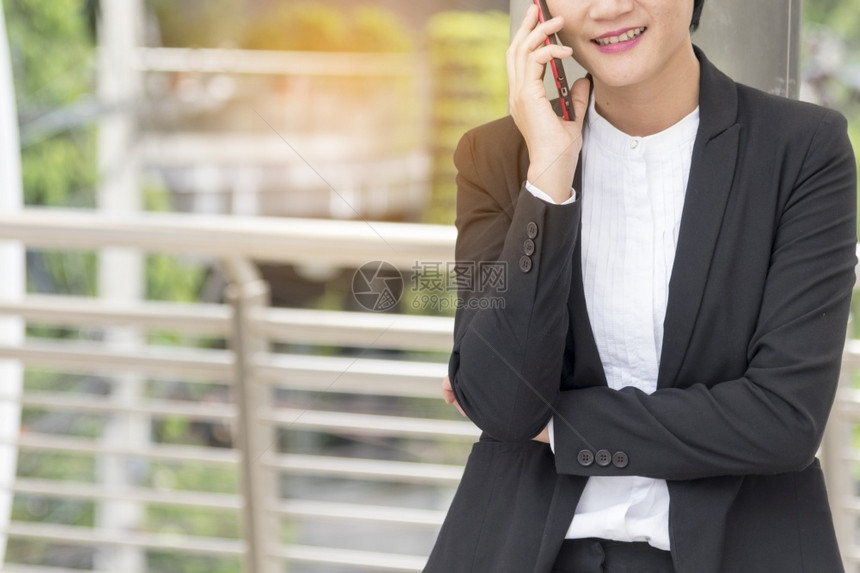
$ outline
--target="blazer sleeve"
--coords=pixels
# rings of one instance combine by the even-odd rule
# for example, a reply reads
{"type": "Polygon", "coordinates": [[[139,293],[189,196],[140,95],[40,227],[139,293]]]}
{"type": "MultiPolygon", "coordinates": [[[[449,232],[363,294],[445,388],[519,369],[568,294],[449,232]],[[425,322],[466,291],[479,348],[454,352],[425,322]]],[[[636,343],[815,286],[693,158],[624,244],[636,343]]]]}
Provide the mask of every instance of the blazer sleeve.
{"type": "Polygon", "coordinates": [[[770,474],[803,469],[812,462],[821,439],[837,387],[856,263],[856,164],[842,116],[827,112],[819,123],[778,224],[756,327],[747,349],[747,368],[741,378],[713,383],[703,378],[682,388],[662,388],[649,395],[630,387],[617,391],[602,386],[562,391],[554,421],[557,472],[578,475],[636,475],[673,480],[726,475],[770,474]],[[627,453],[627,467],[584,465],[576,459],[581,450],[627,453]]]}
{"type": "Polygon", "coordinates": [[[499,133],[479,128],[468,133],[461,139],[454,157],[458,175],[456,260],[459,268],[472,269],[476,279],[466,286],[460,280],[453,349],[449,364],[449,375],[456,398],[470,419],[489,436],[500,441],[529,441],[545,427],[551,415],[551,406],[558,398],[568,325],[567,301],[570,287],[572,258],[581,213],[579,204],[553,205],[534,197],[519,178],[515,145],[498,141],[499,133]],[[482,273],[491,268],[500,269],[503,275],[490,289],[483,284],[482,273]]]}

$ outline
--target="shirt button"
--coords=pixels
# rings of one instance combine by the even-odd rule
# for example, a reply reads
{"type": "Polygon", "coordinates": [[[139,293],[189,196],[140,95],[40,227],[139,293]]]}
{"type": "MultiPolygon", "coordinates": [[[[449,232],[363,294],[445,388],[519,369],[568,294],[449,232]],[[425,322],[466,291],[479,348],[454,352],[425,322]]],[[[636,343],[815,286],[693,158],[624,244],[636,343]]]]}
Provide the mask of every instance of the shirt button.
{"type": "Polygon", "coordinates": [[[622,469],[628,466],[629,460],[628,456],[625,452],[619,451],[614,454],[612,458],[612,464],[617,468],[622,469]]]}
{"type": "Polygon", "coordinates": [[[630,142],[630,147],[631,149],[635,149],[638,147],[639,143],[640,142],[636,139],[631,139],[630,142]]]}
{"type": "Polygon", "coordinates": [[[524,273],[528,273],[532,268],[532,261],[530,257],[526,256],[522,256],[519,261],[520,270],[524,273]]]}
{"type": "Polygon", "coordinates": [[[590,466],[594,461],[594,455],[590,450],[584,449],[579,452],[577,456],[577,460],[580,465],[586,467],[590,466]]]}
{"type": "Polygon", "coordinates": [[[535,250],[535,245],[534,241],[530,239],[526,239],[523,244],[523,250],[525,254],[529,256],[533,254],[535,250]]]}
{"type": "Polygon", "coordinates": [[[533,221],[527,224],[527,235],[529,239],[534,239],[538,234],[538,225],[533,221]]]}
{"type": "Polygon", "coordinates": [[[598,465],[602,467],[608,466],[611,462],[612,456],[610,452],[606,450],[599,450],[595,456],[595,460],[598,465]]]}

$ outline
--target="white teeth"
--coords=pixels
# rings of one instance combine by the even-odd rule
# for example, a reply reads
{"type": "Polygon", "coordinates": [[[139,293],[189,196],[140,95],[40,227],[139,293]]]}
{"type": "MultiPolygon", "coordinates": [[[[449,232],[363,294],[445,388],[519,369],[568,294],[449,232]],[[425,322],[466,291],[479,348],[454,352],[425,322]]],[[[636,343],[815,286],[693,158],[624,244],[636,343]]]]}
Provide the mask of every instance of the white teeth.
{"type": "Polygon", "coordinates": [[[645,27],[639,27],[641,28],[632,29],[620,35],[597,39],[595,41],[599,46],[604,46],[630,40],[637,37],[645,31],[645,27]]]}

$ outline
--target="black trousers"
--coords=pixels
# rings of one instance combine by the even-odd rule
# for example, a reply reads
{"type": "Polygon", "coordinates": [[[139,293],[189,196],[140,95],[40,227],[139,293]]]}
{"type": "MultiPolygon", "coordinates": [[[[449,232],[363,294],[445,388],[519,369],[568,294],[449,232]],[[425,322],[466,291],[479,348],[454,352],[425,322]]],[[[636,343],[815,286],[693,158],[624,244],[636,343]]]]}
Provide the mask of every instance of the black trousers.
{"type": "Polygon", "coordinates": [[[643,542],[624,542],[591,538],[587,539],[566,539],[563,544],[551,573],[675,573],[670,553],[653,547],[643,542]]]}

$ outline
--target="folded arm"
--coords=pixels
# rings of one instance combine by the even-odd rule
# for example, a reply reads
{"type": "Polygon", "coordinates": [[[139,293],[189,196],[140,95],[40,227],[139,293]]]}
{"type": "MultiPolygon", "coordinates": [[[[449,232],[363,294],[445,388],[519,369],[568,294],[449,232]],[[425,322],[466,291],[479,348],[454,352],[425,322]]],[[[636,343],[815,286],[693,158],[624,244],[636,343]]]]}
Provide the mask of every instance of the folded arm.
{"type": "Polygon", "coordinates": [[[536,197],[520,184],[519,189],[500,189],[484,182],[480,173],[493,172],[492,159],[484,155],[470,131],[462,140],[454,157],[458,170],[458,235],[456,253],[458,264],[474,265],[478,277],[482,264],[501,263],[504,274],[505,285],[494,284],[494,288],[478,283],[459,290],[460,304],[455,323],[455,339],[449,367],[449,375],[456,400],[472,421],[489,435],[501,441],[529,440],[543,430],[551,413],[550,406],[558,397],[564,349],[569,326],[566,306],[570,288],[572,256],[580,218],[580,204],[554,205],[536,197]],[[479,298],[495,298],[493,304],[479,304],[479,298]]]}
{"type": "MultiPolygon", "coordinates": [[[[721,475],[769,474],[802,469],[811,463],[820,442],[837,386],[850,301],[855,278],[856,167],[843,120],[838,126],[831,121],[822,122],[813,138],[799,176],[781,214],[774,241],[755,328],[747,347],[747,367],[742,376],[729,380],[712,380],[703,371],[697,381],[693,356],[686,359],[692,364],[675,387],[659,389],[650,396],[630,387],[617,392],[604,386],[562,391],[554,420],[554,444],[558,472],[579,475],[635,475],[667,479],[690,479],[721,475]],[[625,452],[629,461],[626,466],[584,464],[580,451],[625,452]]],[[[701,352],[720,352],[720,338],[714,337],[701,352]]],[[[723,292],[725,313],[731,311],[732,292],[723,292]]]]}

